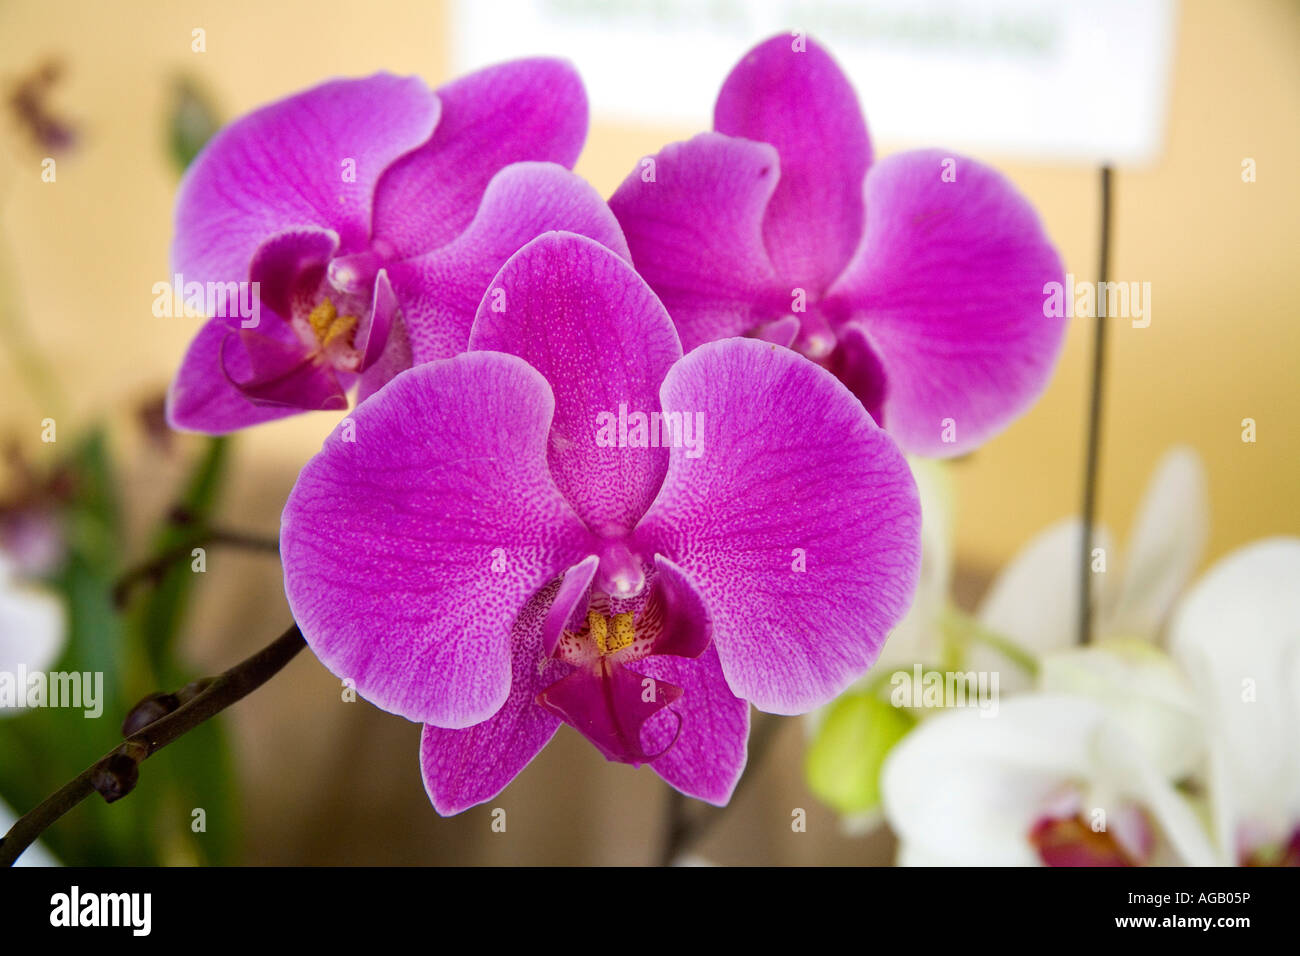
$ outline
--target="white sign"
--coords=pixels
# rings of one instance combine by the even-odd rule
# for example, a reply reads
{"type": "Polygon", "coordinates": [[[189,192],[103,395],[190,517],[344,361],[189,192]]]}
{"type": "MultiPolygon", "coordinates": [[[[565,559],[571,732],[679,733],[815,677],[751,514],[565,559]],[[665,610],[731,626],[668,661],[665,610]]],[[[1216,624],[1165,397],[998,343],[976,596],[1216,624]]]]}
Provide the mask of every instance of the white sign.
{"type": "Polygon", "coordinates": [[[893,147],[926,146],[1080,163],[1142,164],[1156,161],[1161,147],[1175,22],[1174,0],[672,0],[456,0],[453,6],[453,58],[458,72],[521,56],[549,55],[570,58],[582,73],[595,118],[681,124],[710,129],[713,100],[726,74],[749,48],[774,33],[804,31],[828,49],[850,76],[859,94],[873,140],[893,147]]]}

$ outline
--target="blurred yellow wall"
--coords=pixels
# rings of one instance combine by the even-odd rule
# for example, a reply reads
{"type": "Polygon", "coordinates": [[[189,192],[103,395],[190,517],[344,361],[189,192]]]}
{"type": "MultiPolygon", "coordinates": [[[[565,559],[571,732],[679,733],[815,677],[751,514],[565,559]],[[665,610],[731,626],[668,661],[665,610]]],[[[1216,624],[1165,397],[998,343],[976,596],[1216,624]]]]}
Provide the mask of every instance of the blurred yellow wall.
{"type": "MultiPolygon", "coordinates": [[[[0,72],[8,82],[53,54],[69,68],[53,102],[83,128],[83,147],[59,161],[57,183],[41,183],[40,156],[5,117],[0,192],[5,294],[57,370],[62,399],[51,409],[17,386],[10,352],[0,349],[0,371],[6,381],[0,431],[35,446],[42,417],[57,413],[61,435],[104,411],[119,411],[164,386],[196,327],[192,320],[152,317],[152,283],[165,279],[175,175],[167,160],[163,122],[169,82],[178,73],[198,75],[227,118],[334,74],[356,75],[382,69],[422,75],[435,84],[447,79],[451,46],[444,5],[426,0],[367,2],[224,0],[216,2],[9,0],[0,4],[0,72]],[[207,52],[191,53],[191,29],[205,28],[207,52]]],[[[1167,149],[1158,167],[1118,174],[1112,278],[1152,282],[1153,322],[1146,330],[1116,322],[1111,340],[1101,494],[1102,516],[1118,530],[1126,530],[1143,483],[1163,448],[1178,441],[1194,445],[1208,462],[1214,506],[1211,552],[1216,555],[1263,534],[1300,531],[1296,494],[1300,469],[1300,326],[1297,322],[1300,123],[1300,12],[1291,0],[1190,0],[1180,8],[1167,149]],[[1248,416],[1258,421],[1258,443],[1242,444],[1239,423],[1248,416]],[[1246,185],[1239,177],[1243,157],[1258,161],[1258,182],[1246,185]]],[[[1076,320],[1052,386],[1033,412],[956,469],[962,508],[959,546],[968,561],[987,569],[1003,561],[1039,527],[1079,507],[1089,323],[1076,320]]],[[[992,157],[1038,205],[1072,272],[1089,278],[1096,268],[1097,174],[1091,169],[1029,166],[992,157]]],[[[239,493],[273,473],[276,495],[287,491],[296,469],[317,447],[334,419],[320,415],[262,427],[241,438],[239,493]]],[[[605,125],[595,125],[578,169],[607,195],[640,157],[695,130],[605,125]]],[[[889,90],[862,90],[869,121],[872,98],[889,90]]]]}

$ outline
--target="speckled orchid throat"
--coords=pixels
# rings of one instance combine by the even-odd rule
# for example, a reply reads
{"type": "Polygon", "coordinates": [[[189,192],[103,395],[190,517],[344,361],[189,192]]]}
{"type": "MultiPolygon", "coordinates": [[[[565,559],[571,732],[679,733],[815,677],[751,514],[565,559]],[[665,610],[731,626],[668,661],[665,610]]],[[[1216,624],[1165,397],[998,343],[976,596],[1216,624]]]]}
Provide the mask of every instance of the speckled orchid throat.
{"type": "Polygon", "coordinates": [[[708,645],[708,628],[696,625],[689,609],[680,606],[687,598],[653,570],[647,577],[639,561],[622,545],[600,558],[589,559],[566,574],[567,587],[562,583],[544,633],[544,646],[554,658],[574,668],[568,675],[538,693],[537,703],[582,733],[607,759],[639,765],[661,757],[676,741],[681,728],[682,716],[667,708],[683,696],[683,687],[637,672],[637,663],[654,654],[669,654],[689,658],[698,657],[708,645]],[[667,734],[669,742],[647,753],[642,732],[645,724],[657,715],[660,740],[667,734]],[[555,632],[561,617],[568,619],[562,630],[555,632]],[[578,600],[570,606],[567,601],[576,593],[578,600]],[[583,581],[593,582],[583,591],[583,581]]]}
{"type": "Polygon", "coordinates": [[[252,272],[267,298],[267,328],[230,329],[217,351],[222,373],[233,388],[254,405],[309,410],[346,409],[345,391],[357,375],[372,367],[382,356],[400,312],[379,252],[372,251],[337,257],[337,236],[307,232],[277,237],[262,247],[253,261],[252,272]],[[236,361],[234,349],[244,353],[236,361]]]}

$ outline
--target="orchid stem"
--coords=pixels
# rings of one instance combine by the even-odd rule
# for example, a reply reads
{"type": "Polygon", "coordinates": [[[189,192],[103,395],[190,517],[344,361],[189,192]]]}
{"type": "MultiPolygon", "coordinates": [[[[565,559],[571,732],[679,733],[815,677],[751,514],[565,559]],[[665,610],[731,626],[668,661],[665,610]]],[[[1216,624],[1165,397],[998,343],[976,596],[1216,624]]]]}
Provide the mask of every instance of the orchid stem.
{"type": "Polygon", "coordinates": [[[221,712],[259,687],[285,667],[306,645],[296,622],[273,642],[253,655],[202,685],[202,689],[184,703],[132,735],[17,821],[0,842],[0,866],[10,866],[49,827],[93,792],[99,792],[108,803],[128,794],[135,786],[140,764],[151,755],[221,712]]]}
{"type": "MultiPolygon", "coordinates": [[[[1107,316],[1099,314],[1095,319],[1086,452],[1082,517],[1082,545],[1079,568],[1079,595],[1078,644],[1085,645],[1092,640],[1093,620],[1091,569],[1097,499],[1107,316]]],[[[1105,302],[1104,283],[1108,282],[1112,195],[1112,168],[1108,165],[1101,168],[1101,198],[1100,243],[1098,267],[1098,303],[1105,302]]]]}

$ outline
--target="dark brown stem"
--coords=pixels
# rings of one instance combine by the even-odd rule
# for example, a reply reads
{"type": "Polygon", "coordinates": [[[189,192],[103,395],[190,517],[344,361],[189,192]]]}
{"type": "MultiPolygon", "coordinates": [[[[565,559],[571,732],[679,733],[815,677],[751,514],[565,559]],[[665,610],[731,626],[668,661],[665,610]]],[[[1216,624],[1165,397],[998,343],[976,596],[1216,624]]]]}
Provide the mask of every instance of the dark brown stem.
{"type": "Polygon", "coordinates": [[[279,540],[241,532],[218,528],[213,528],[195,535],[192,539],[165,550],[143,563],[127,571],[115,584],[113,590],[113,601],[118,608],[124,607],[136,587],[145,583],[157,584],[175,563],[189,558],[194,548],[212,545],[226,546],[270,554],[278,554],[279,540]]]}
{"type": "Polygon", "coordinates": [[[27,847],[60,818],[93,792],[99,792],[108,803],[127,795],[134,788],[141,763],[153,754],[238,701],[262,685],[287,665],[306,645],[298,626],[294,624],[268,646],[203,685],[199,691],[175,709],[128,737],[111,751],[18,820],[0,842],[0,865],[12,865],[27,847]]]}
{"type": "MultiPolygon", "coordinates": [[[[1109,318],[1102,307],[1095,318],[1084,483],[1082,540],[1079,573],[1078,643],[1083,646],[1092,640],[1092,553],[1096,515],[1106,338],[1106,328],[1109,318]]],[[[1105,165],[1101,170],[1101,211],[1097,301],[1100,306],[1105,300],[1104,284],[1108,281],[1110,246],[1112,183],[1112,168],[1105,165]]]]}

